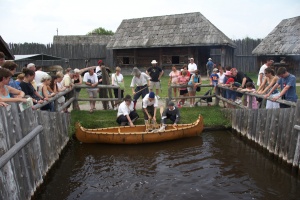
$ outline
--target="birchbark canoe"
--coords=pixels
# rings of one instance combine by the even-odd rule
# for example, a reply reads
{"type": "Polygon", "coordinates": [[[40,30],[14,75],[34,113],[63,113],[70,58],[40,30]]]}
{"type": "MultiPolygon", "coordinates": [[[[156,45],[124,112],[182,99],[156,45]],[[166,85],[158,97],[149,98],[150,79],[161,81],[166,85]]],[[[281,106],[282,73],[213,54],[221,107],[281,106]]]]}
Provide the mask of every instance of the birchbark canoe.
{"type": "Polygon", "coordinates": [[[167,125],[164,131],[158,132],[146,132],[146,125],[137,125],[134,127],[126,126],[122,126],[105,128],[91,129],[87,129],[81,126],[79,122],[76,123],[76,137],[80,142],[87,143],[96,143],[119,144],[136,144],[151,143],[160,142],[178,139],[183,138],[196,136],[203,132],[203,117],[200,115],[198,119],[194,122],[189,124],[179,124],[175,127],[172,125],[167,125]]]}

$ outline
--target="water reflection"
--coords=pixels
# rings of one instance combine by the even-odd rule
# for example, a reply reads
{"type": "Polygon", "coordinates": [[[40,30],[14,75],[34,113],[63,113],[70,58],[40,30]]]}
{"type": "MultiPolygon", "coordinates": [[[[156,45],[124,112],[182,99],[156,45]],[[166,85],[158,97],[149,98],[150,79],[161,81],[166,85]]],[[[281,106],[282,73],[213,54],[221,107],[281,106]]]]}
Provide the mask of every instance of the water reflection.
{"type": "Polygon", "coordinates": [[[49,179],[36,196],[36,199],[153,199],[270,199],[295,199],[300,196],[299,185],[299,180],[291,176],[281,167],[272,162],[264,155],[228,132],[204,133],[197,137],[156,144],[128,145],[81,144],[77,142],[73,143],[55,170],[49,175],[49,179]]]}

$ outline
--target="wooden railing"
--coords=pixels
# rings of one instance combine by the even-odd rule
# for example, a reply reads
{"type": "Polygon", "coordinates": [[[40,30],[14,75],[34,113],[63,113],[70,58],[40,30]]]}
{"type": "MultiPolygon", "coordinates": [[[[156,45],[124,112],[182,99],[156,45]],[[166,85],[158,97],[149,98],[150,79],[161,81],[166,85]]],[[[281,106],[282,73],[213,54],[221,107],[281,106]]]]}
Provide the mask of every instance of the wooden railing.
{"type": "Polygon", "coordinates": [[[29,199],[34,193],[39,185],[42,183],[45,176],[56,160],[58,160],[62,150],[67,144],[69,140],[69,135],[70,115],[65,113],[42,111],[41,110],[27,109],[21,112],[18,103],[9,103],[10,105],[6,107],[0,107],[0,180],[2,180],[0,186],[0,199],[29,199]]]}
{"type": "MultiPolygon", "coordinates": [[[[265,99],[264,95],[260,95],[255,93],[247,92],[243,92],[229,88],[224,86],[218,85],[214,94],[210,95],[198,95],[190,97],[191,96],[187,96],[173,97],[172,94],[173,88],[192,87],[194,86],[190,85],[180,85],[182,86],[177,85],[175,86],[170,86],[168,89],[168,97],[166,101],[166,105],[173,99],[177,100],[181,99],[200,98],[206,98],[215,97],[215,101],[214,105],[219,105],[220,100],[221,100],[236,107],[243,108],[247,108],[247,107],[242,104],[238,104],[225,98],[221,95],[221,89],[225,90],[229,90],[246,95],[253,96],[258,98],[262,98],[264,100],[262,101],[271,100],[273,99],[269,97],[265,99]]],[[[291,106],[291,107],[295,107],[296,105],[296,103],[294,102],[278,99],[276,102],[291,106]]],[[[206,84],[198,86],[198,87],[202,88],[204,87],[213,88],[213,86],[206,84]]],[[[252,107],[252,98],[249,98],[249,106],[248,108],[251,109],[252,107]]]]}

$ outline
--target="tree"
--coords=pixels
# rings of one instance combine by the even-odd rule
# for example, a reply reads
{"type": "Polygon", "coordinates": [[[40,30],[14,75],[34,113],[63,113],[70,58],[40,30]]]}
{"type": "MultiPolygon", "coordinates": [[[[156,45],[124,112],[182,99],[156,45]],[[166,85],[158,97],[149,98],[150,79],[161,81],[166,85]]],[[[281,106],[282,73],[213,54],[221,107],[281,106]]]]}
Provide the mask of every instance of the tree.
{"type": "Polygon", "coordinates": [[[105,28],[100,27],[98,28],[97,28],[92,31],[87,33],[87,35],[113,35],[114,33],[113,31],[104,29],[105,28]]]}

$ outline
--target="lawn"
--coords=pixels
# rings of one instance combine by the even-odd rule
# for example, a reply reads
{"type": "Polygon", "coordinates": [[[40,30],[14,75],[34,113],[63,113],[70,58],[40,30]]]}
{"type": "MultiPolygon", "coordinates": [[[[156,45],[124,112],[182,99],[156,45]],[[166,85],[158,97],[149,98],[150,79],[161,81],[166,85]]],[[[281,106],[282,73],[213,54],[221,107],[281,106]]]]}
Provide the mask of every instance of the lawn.
{"type": "MultiPolygon", "coordinates": [[[[204,126],[207,127],[222,126],[229,127],[231,126],[230,121],[226,118],[221,110],[223,109],[218,106],[209,106],[211,107],[204,106],[199,107],[191,107],[193,108],[184,107],[180,109],[182,118],[180,123],[190,123],[196,120],[200,113],[204,118],[204,126]]],[[[92,115],[87,111],[71,111],[71,121],[72,123],[71,132],[74,133],[74,123],[79,120],[85,128],[95,128],[117,126],[116,119],[116,111],[110,110],[101,110],[99,111],[95,111],[92,115]]],[[[163,75],[161,82],[161,86],[162,88],[159,96],[166,99],[168,92],[168,77],[163,75]]],[[[132,76],[124,76],[125,86],[125,94],[131,94],[131,89],[129,86],[131,82],[132,76]]],[[[142,110],[137,110],[140,118],[135,124],[142,124],[144,123],[142,110]]],[[[255,82],[257,81],[257,73],[248,73],[247,75],[255,82]]],[[[82,89],[80,93],[80,98],[88,98],[86,90],[82,89]]],[[[202,88],[200,92],[197,92],[197,95],[202,95],[210,88],[202,88]]],[[[209,82],[206,78],[202,81],[204,85],[205,84],[209,84],[209,82]]],[[[297,90],[298,95],[300,98],[300,88],[298,85],[297,90]]],[[[88,102],[80,102],[81,105],[88,102]]],[[[157,120],[160,121],[160,117],[158,116],[157,120]]]]}

